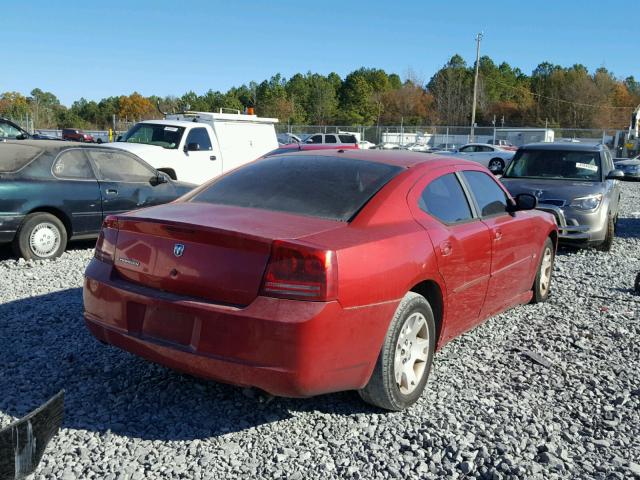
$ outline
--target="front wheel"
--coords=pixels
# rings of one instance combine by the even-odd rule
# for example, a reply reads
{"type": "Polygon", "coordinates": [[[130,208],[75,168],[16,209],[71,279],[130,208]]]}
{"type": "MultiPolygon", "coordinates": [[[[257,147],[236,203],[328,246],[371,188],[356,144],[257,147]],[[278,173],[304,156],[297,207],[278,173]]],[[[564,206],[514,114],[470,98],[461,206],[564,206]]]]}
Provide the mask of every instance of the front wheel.
{"type": "Polygon", "coordinates": [[[555,250],[553,242],[550,238],[547,238],[544,244],[540,260],[533,287],[533,295],[531,303],[544,303],[548,298],[549,294],[553,268],[555,255],[555,250]]]}
{"type": "Polygon", "coordinates": [[[606,235],[604,241],[596,246],[595,248],[600,251],[609,252],[612,248],[614,240],[615,234],[615,223],[614,219],[609,215],[607,219],[606,231],[606,235]]]}
{"type": "Polygon", "coordinates": [[[372,375],[367,385],[359,391],[361,398],[366,402],[384,409],[397,411],[407,408],[417,401],[423,392],[430,370],[435,349],[435,322],[431,306],[423,296],[410,291],[405,295],[397,309],[389,327],[372,375]]]}
{"type": "Polygon", "coordinates": [[[64,252],[67,242],[67,233],[65,228],[61,221],[52,214],[41,212],[36,212],[28,215],[18,230],[13,242],[13,248],[16,255],[28,260],[50,259],[58,257],[64,252]]]}

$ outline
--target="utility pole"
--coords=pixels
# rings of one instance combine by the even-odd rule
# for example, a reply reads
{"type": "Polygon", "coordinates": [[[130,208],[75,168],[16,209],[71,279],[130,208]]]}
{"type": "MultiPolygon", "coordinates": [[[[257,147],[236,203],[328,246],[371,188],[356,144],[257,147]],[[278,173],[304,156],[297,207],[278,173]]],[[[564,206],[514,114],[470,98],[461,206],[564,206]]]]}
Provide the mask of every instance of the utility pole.
{"type": "Polygon", "coordinates": [[[483,33],[481,32],[476,35],[476,45],[477,43],[476,53],[475,76],[474,79],[473,100],[472,107],[471,130],[470,141],[474,141],[475,137],[474,133],[476,112],[477,92],[477,86],[479,70],[480,47],[480,43],[483,37],[483,33]]]}

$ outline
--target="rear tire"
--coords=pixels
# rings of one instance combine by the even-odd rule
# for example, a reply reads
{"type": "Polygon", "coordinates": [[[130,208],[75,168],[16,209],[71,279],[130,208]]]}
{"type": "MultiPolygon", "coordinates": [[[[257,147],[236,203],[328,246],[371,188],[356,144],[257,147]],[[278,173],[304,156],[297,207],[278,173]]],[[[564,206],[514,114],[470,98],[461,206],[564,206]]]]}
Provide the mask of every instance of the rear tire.
{"type": "Polygon", "coordinates": [[[67,243],[67,232],[62,222],[58,218],[51,214],[42,212],[37,212],[28,215],[19,228],[13,241],[13,250],[16,255],[28,260],[32,260],[52,259],[60,256],[65,250],[67,243]]]}
{"type": "Polygon", "coordinates": [[[498,158],[494,158],[489,161],[488,165],[488,169],[493,172],[497,172],[504,171],[505,166],[505,162],[502,159],[498,158]]]}
{"type": "Polygon", "coordinates": [[[607,221],[607,230],[606,234],[605,239],[602,243],[598,244],[595,248],[600,251],[609,252],[612,248],[614,240],[615,234],[615,223],[614,219],[610,216],[608,216],[607,221]]]}
{"type": "Polygon", "coordinates": [[[547,301],[550,292],[552,275],[555,256],[555,248],[551,238],[547,238],[543,246],[539,264],[533,286],[533,296],[530,303],[542,303],[547,301]]]}
{"type": "Polygon", "coordinates": [[[435,349],[435,322],[431,306],[423,296],[409,291],[401,301],[390,324],[373,372],[367,385],[358,393],[365,402],[387,410],[400,411],[410,406],[420,398],[428,378],[435,349]]]}
{"type": "Polygon", "coordinates": [[[177,176],[175,170],[171,168],[158,168],[157,170],[166,174],[173,180],[177,180],[177,176]]]}

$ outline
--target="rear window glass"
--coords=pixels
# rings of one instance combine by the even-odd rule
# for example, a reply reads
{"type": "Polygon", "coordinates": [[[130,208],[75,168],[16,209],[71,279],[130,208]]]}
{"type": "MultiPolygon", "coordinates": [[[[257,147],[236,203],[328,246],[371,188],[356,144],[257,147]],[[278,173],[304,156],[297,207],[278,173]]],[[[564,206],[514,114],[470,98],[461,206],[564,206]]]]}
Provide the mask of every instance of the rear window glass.
{"type": "Polygon", "coordinates": [[[30,145],[0,144],[0,172],[4,173],[15,172],[21,169],[27,165],[41,154],[42,150],[36,147],[30,145]]]}
{"type": "Polygon", "coordinates": [[[340,134],[339,137],[341,142],[344,143],[357,143],[356,137],[354,135],[350,135],[340,134]]]}
{"type": "Polygon", "coordinates": [[[379,163],[345,158],[287,155],[272,157],[255,162],[226,175],[194,197],[191,201],[262,209],[349,222],[361,208],[389,181],[401,171],[401,167],[379,163]]]}

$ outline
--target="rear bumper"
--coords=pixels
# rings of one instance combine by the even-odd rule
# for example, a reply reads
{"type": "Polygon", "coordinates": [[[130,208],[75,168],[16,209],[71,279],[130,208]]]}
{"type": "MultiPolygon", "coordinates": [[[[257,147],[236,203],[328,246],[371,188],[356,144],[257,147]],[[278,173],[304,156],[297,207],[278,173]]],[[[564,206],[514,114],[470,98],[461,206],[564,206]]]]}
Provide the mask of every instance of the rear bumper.
{"type": "Polygon", "coordinates": [[[12,242],[14,238],[17,231],[25,215],[0,215],[0,243],[7,243],[12,242]]]}
{"type": "Polygon", "coordinates": [[[94,259],[87,268],[84,288],[85,322],[91,333],[100,340],[160,364],[200,377],[237,385],[257,387],[278,396],[301,397],[364,387],[370,377],[389,322],[399,301],[349,309],[342,308],[338,302],[308,302],[258,297],[247,307],[239,308],[208,303],[164,293],[117,279],[113,276],[111,267],[94,259]]]}
{"type": "Polygon", "coordinates": [[[602,242],[606,235],[606,209],[600,208],[593,212],[579,212],[571,210],[566,211],[567,206],[564,209],[557,206],[546,204],[539,204],[538,209],[552,214],[554,217],[558,226],[559,236],[560,241],[567,243],[585,244],[602,242]]]}

